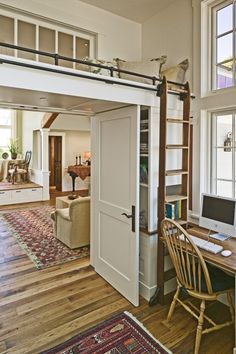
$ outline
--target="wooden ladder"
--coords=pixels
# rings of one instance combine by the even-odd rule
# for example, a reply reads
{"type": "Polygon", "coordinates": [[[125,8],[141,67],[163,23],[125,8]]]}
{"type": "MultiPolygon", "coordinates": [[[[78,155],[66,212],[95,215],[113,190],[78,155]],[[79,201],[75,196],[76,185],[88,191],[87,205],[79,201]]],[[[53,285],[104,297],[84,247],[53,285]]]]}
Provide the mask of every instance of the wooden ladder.
{"type": "Polygon", "coordinates": [[[189,187],[189,177],[190,155],[190,93],[189,84],[187,83],[179,90],[169,90],[166,79],[164,76],[160,89],[160,128],[159,151],[159,177],[158,200],[158,232],[157,277],[157,288],[156,292],[150,301],[150,305],[159,302],[164,305],[164,283],[175,276],[175,272],[171,271],[164,272],[165,246],[161,239],[161,222],[166,216],[166,203],[181,203],[181,218],[176,221],[186,228],[187,224],[188,203],[189,187]],[[180,99],[183,103],[183,114],[181,118],[169,118],[167,113],[168,101],[168,94],[179,94],[180,99]],[[174,170],[166,170],[166,159],[167,151],[171,149],[180,150],[182,151],[182,168],[174,170]],[[167,124],[182,124],[182,143],[178,145],[167,144],[167,124]],[[172,189],[166,186],[166,176],[181,176],[181,183],[178,187],[178,191],[173,193],[173,187],[172,189]]]}

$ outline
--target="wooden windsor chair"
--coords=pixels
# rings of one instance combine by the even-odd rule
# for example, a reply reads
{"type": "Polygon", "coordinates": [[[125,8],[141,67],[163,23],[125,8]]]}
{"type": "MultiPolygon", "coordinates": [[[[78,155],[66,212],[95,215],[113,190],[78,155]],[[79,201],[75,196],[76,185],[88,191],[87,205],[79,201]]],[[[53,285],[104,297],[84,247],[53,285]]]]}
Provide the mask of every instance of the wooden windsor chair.
{"type": "Polygon", "coordinates": [[[176,305],[178,303],[193,316],[197,319],[198,323],[195,342],[194,354],[198,354],[200,346],[202,334],[209,333],[234,323],[234,309],[232,299],[232,294],[234,291],[234,278],[229,275],[220,269],[212,266],[207,265],[199,249],[193,242],[190,235],[176,222],[169,219],[164,219],[161,224],[162,235],[166,244],[176,272],[177,282],[177,289],[170,307],[167,318],[168,322],[171,319],[176,305]],[[205,314],[205,302],[217,300],[218,296],[226,292],[231,316],[231,320],[218,324],[205,314]],[[200,311],[195,305],[191,303],[191,299],[182,301],[179,296],[182,288],[189,296],[201,300],[200,307],[200,311]],[[203,329],[204,318],[211,326],[203,329]]]}

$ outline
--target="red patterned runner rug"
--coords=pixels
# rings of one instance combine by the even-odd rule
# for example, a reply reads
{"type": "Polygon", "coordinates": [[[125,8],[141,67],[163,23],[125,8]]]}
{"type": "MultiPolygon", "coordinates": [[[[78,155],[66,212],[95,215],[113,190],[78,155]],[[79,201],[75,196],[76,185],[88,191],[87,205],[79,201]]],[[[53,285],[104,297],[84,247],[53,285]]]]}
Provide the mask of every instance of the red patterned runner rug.
{"type": "Polygon", "coordinates": [[[147,330],[134,316],[127,312],[124,312],[88,330],[69,340],[64,343],[57,346],[40,354],[109,354],[171,354],[171,351],[165,347],[147,331],[147,330]]]}
{"type": "Polygon", "coordinates": [[[83,247],[73,250],[69,248],[60,241],[54,237],[53,224],[50,215],[55,208],[48,206],[36,209],[27,209],[15,211],[8,211],[0,214],[1,235],[5,232],[9,233],[16,238],[20,245],[35,264],[38,269],[42,269],[48,267],[64,263],[69,261],[88,256],[89,254],[89,247],[83,247]]]}

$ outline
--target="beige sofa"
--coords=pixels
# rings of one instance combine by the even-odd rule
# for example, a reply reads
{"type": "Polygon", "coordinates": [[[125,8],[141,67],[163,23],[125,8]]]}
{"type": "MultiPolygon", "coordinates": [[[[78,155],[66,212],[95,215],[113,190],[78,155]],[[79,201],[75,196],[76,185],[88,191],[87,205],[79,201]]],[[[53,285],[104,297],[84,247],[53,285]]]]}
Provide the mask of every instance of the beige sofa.
{"type": "Polygon", "coordinates": [[[51,214],[51,218],[53,219],[54,223],[55,237],[72,249],[84,246],[90,244],[90,197],[79,197],[79,198],[71,202],[69,208],[57,209],[51,214]]]}

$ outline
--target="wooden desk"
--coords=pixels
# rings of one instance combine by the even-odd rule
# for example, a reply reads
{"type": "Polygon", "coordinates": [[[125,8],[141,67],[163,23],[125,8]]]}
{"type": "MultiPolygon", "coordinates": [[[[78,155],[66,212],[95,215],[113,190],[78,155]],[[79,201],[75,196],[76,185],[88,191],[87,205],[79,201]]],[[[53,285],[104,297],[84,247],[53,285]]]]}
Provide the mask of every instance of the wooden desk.
{"type": "MultiPolygon", "coordinates": [[[[231,238],[222,242],[214,239],[210,237],[209,241],[223,246],[223,248],[232,251],[232,253],[229,257],[225,257],[220,254],[221,253],[215,254],[213,254],[204,250],[199,248],[206,262],[207,262],[217,267],[227,271],[233,274],[234,274],[235,280],[235,295],[236,293],[236,238],[231,238]]],[[[187,230],[190,235],[192,235],[205,239],[207,239],[207,230],[199,228],[200,227],[195,227],[187,230]]],[[[235,334],[235,346],[233,350],[234,354],[236,353],[236,332],[235,334]]],[[[236,295],[235,297],[235,318],[236,316],[236,295]]]]}
{"type": "Polygon", "coordinates": [[[87,177],[90,176],[90,167],[92,166],[82,165],[74,165],[72,166],[68,166],[67,172],[68,172],[72,179],[72,191],[75,192],[75,180],[78,176],[79,177],[83,180],[87,177]]]}
{"type": "MultiPolygon", "coordinates": [[[[221,253],[215,254],[209,252],[202,249],[200,249],[201,252],[205,260],[206,261],[220,268],[230,272],[236,275],[236,238],[231,238],[222,242],[209,237],[209,241],[223,246],[223,248],[232,251],[232,252],[231,256],[227,257],[222,256],[221,253]]],[[[190,235],[192,235],[196,236],[200,238],[207,239],[207,230],[199,228],[200,227],[195,227],[187,230],[190,235]]]]}

